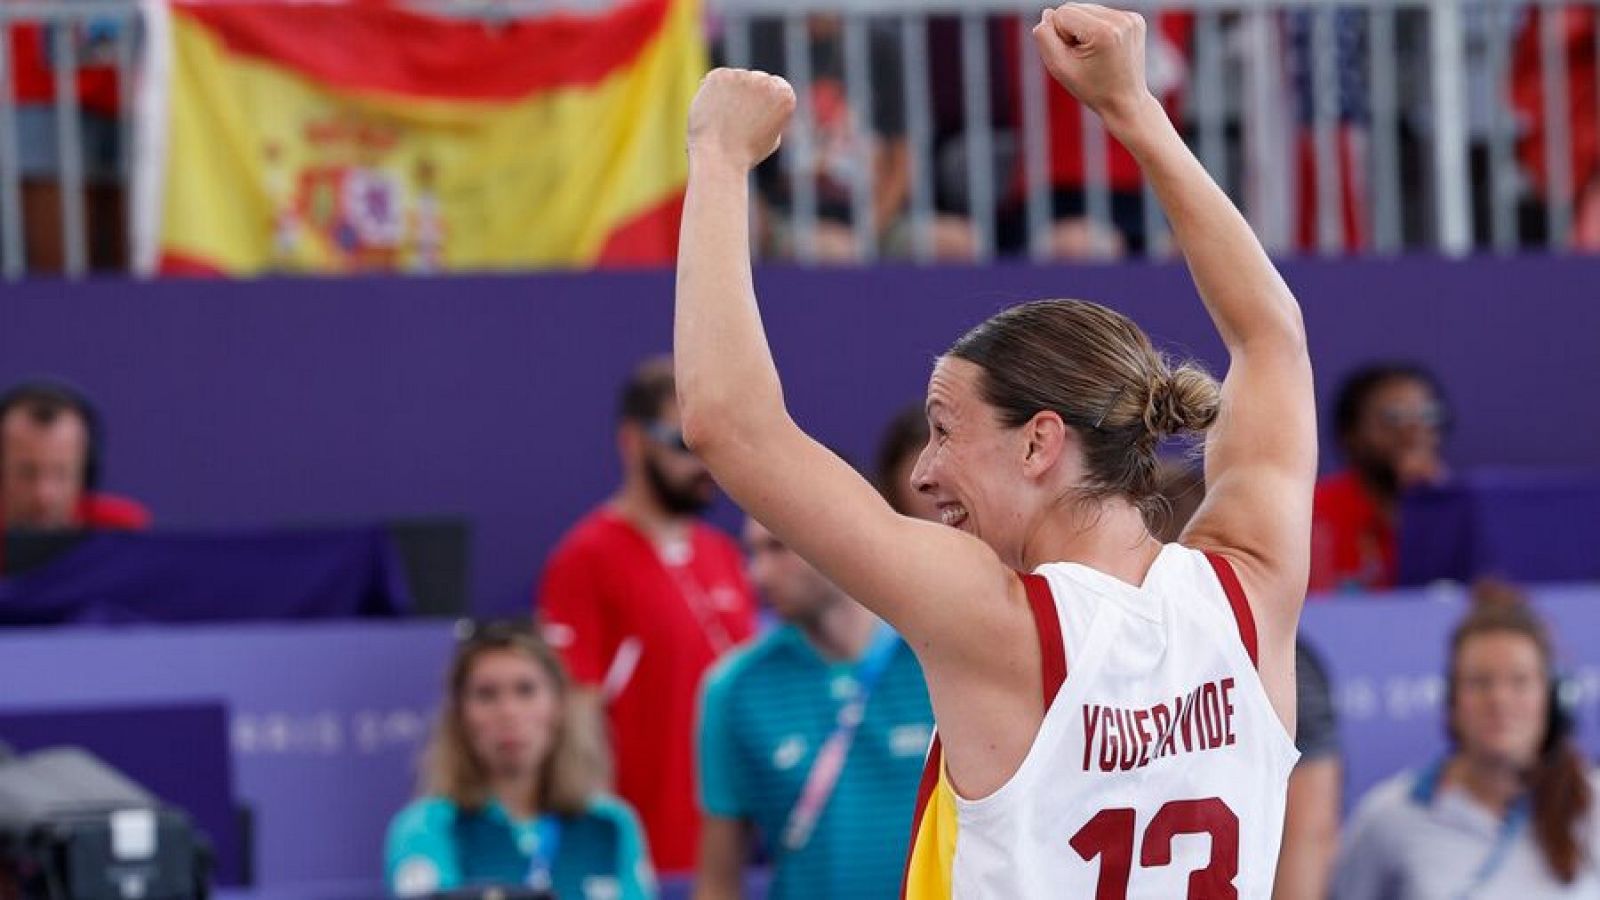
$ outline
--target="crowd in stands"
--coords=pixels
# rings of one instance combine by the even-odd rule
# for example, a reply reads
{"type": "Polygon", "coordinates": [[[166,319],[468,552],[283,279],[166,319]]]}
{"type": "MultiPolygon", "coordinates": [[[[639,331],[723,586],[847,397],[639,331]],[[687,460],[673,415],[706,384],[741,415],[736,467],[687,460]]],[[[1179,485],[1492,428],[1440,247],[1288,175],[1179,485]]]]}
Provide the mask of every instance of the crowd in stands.
{"type": "MultiPolygon", "coordinates": [[[[902,37],[892,20],[868,24],[868,109],[857,109],[847,88],[843,23],[839,16],[815,15],[807,20],[810,134],[807,172],[793,172],[799,158],[791,145],[758,172],[758,248],[769,257],[793,257],[799,239],[788,216],[802,181],[815,193],[816,225],[808,237],[816,260],[842,263],[861,257],[853,222],[864,210],[868,239],[879,257],[906,258],[913,247],[910,206],[914,151],[909,142],[902,37]],[[854,192],[870,170],[871,194],[858,212],[854,192]]],[[[1321,247],[1318,158],[1316,121],[1331,114],[1337,175],[1336,246],[1355,251],[1373,247],[1374,111],[1370,98],[1371,26],[1365,12],[1351,9],[1333,16],[1334,84],[1330,93],[1319,79],[1315,13],[1286,10],[1277,25],[1286,83],[1278,116],[1291,136],[1281,160],[1252,159],[1243,142],[1246,129],[1275,127],[1250,118],[1237,88],[1246,47],[1243,16],[1222,16],[1212,52],[1222,55],[1223,82],[1213,87],[1222,117],[1221,183],[1238,196],[1290,198],[1287,244],[1306,252],[1321,247]]],[[[1533,247],[1547,243],[1546,207],[1552,202],[1546,140],[1553,132],[1570,137],[1571,247],[1600,250],[1600,161],[1595,78],[1596,11],[1576,5],[1559,11],[1570,121],[1560,133],[1545,119],[1540,10],[1473,11],[1465,16],[1466,121],[1476,244],[1487,247],[1493,237],[1492,146],[1499,129],[1514,140],[1514,243],[1533,247]],[[1509,41],[1504,83],[1493,82],[1489,44],[1509,41]]],[[[115,61],[120,33],[115,21],[91,18],[50,28],[23,22],[10,29],[10,56],[17,109],[22,204],[29,271],[60,272],[63,262],[61,163],[52,61],[62,28],[75,48],[90,268],[111,271],[126,264],[127,93],[115,61]]],[[[992,138],[982,151],[966,108],[962,33],[955,19],[932,17],[927,34],[929,142],[925,164],[932,193],[931,246],[938,260],[972,260],[978,255],[968,177],[970,154],[983,151],[995,186],[997,252],[1016,255],[1028,249],[1023,98],[1017,22],[1007,16],[988,19],[986,88],[992,138]]],[[[1046,84],[1046,181],[1049,216],[1045,253],[1053,258],[1112,258],[1145,252],[1149,239],[1142,178],[1128,153],[1111,141],[1105,161],[1108,216],[1093,217],[1081,111],[1062,88],[1046,84]]],[[[1403,185],[1426,181],[1433,126],[1429,119],[1427,22],[1421,11],[1399,13],[1395,23],[1397,172],[1403,185]]],[[[1194,12],[1167,11],[1154,16],[1151,86],[1193,140],[1199,141],[1200,37],[1194,12]]],[[[747,64],[795,75],[779,20],[755,18],[747,28],[747,64]]],[[[1437,239],[1428,190],[1403,191],[1399,218],[1402,246],[1426,246],[1437,239]]],[[[726,35],[713,26],[713,59],[728,59],[726,35]]]]}

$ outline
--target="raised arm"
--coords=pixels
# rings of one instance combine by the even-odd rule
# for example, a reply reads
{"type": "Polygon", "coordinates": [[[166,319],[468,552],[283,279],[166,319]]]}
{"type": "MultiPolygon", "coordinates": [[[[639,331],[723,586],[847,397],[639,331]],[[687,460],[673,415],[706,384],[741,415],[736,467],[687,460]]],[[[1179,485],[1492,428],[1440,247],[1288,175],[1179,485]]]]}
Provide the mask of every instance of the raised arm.
{"type": "Polygon", "coordinates": [[[1293,667],[1292,638],[1307,580],[1312,490],[1316,467],[1316,432],[1312,377],[1301,314],[1297,302],[1240,213],[1188,149],[1144,81],[1142,51],[1119,79],[1083,77],[1097,55],[1112,54],[1128,44],[1143,48],[1146,28],[1140,16],[1089,4],[1070,3],[1045,13],[1034,35],[1051,74],[1103,118],[1109,132],[1135,156],[1160,201],[1201,296],[1229,352],[1230,362],[1223,384],[1221,408],[1205,449],[1206,499],[1182,538],[1188,544],[1221,552],[1235,562],[1266,641],[1293,667]]]}
{"type": "Polygon", "coordinates": [[[992,648],[1025,639],[1030,628],[1025,598],[995,554],[977,539],[955,530],[899,516],[851,467],[804,434],[788,415],[755,300],[749,254],[747,183],[749,171],[774,150],[796,100],[787,82],[769,74],[724,69],[709,73],[691,109],[689,131],[690,170],[680,243],[676,299],[675,356],[678,397],[685,438],[736,503],[857,599],[896,626],[917,649],[926,666],[953,668],[981,683],[983,672],[995,666],[992,648]]]}

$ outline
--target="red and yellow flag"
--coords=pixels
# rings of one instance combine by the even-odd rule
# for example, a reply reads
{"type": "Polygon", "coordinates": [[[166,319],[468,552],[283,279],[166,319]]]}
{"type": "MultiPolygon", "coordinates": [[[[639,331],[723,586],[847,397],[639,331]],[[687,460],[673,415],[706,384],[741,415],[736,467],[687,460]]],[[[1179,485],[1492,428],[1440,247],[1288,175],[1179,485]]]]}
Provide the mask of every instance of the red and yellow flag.
{"type": "Polygon", "coordinates": [[[426,16],[386,3],[320,4],[172,0],[167,10],[165,109],[153,118],[167,124],[152,146],[165,145],[141,194],[159,208],[147,216],[146,262],[161,271],[248,275],[267,272],[446,271],[670,262],[687,172],[683,138],[687,109],[706,64],[698,0],[629,0],[600,15],[559,15],[494,23],[426,16]]]}

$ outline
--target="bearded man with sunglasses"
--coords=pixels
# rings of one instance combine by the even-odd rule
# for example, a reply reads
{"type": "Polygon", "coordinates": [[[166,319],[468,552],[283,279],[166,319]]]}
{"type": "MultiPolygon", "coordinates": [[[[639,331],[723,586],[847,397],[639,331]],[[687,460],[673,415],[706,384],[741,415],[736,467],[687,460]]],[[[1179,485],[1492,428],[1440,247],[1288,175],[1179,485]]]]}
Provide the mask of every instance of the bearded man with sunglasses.
{"type": "Polygon", "coordinates": [[[711,663],[755,631],[755,605],[737,542],[699,519],[715,497],[715,485],[707,469],[683,444],[670,359],[650,359],[638,366],[622,390],[616,439],[624,475],[618,491],[568,531],[549,558],[535,605],[545,639],[559,651],[586,701],[603,707],[613,753],[616,791],[640,813],[657,870],[669,874],[694,868],[701,822],[694,794],[692,732],[699,682],[711,663]]]}

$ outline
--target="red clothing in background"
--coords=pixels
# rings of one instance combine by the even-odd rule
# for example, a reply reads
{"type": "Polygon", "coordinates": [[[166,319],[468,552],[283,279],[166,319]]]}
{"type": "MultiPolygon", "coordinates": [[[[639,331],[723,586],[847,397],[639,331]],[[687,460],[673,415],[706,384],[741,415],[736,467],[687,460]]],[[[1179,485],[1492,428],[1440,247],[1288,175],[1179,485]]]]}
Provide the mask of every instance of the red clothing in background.
{"type": "Polygon", "coordinates": [[[1314,498],[1310,586],[1310,592],[1342,590],[1379,590],[1394,587],[1397,574],[1396,531],[1354,471],[1344,470],[1325,477],[1317,482],[1314,498]]]}
{"type": "MultiPolygon", "coordinates": [[[[84,494],[78,506],[73,527],[84,530],[145,530],[150,526],[151,516],[147,509],[132,499],[109,494],[84,494]]],[[[0,573],[5,572],[4,542],[0,540],[0,573]]],[[[7,526],[0,512],[0,532],[4,531],[7,526]]],[[[5,508],[0,503],[0,511],[5,508]]]]}
{"type": "Polygon", "coordinates": [[[151,516],[147,509],[132,499],[109,494],[88,494],[80,502],[77,513],[77,526],[86,530],[144,530],[150,526],[151,516]]]}
{"type": "MultiPolygon", "coordinates": [[[[1600,235],[1585,234],[1582,224],[1585,203],[1600,203],[1600,143],[1600,106],[1598,102],[1596,30],[1600,15],[1593,9],[1575,8],[1560,10],[1560,41],[1566,51],[1566,87],[1570,128],[1571,186],[1578,204],[1579,246],[1600,247],[1600,235]]],[[[1542,196],[1547,192],[1548,177],[1545,145],[1549,128],[1544,112],[1542,68],[1543,46],[1541,38],[1543,9],[1532,9],[1517,37],[1511,75],[1511,98],[1521,122],[1528,123],[1518,145],[1520,160],[1542,196]]]]}
{"type": "MultiPolygon", "coordinates": [[[[45,104],[53,102],[55,97],[55,76],[45,42],[50,35],[37,24],[24,22],[14,26],[10,44],[14,98],[22,104],[45,104]]],[[[120,103],[117,73],[114,65],[103,65],[83,58],[83,47],[79,42],[79,68],[75,76],[79,103],[89,111],[113,117],[117,115],[120,103]]]]}
{"type": "Polygon", "coordinates": [[[640,813],[657,869],[666,872],[686,872],[696,865],[700,822],[693,781],[694,728],[699,684],[706,669],[729,648],[751,636],[755,626],[755,603],[745,578],[742,554],[734,540],[709,526],[696,523],[679,559],[665,559],[651,539],[623,517],[602,508],[583,519],[566,535],[551,556],[539,592],[537,609],[546,638],[560,651],[576,683],[599,690],[605,698],[619,794],[640,813]]]}
{"type": "MultiPolygon", "coordinates": [[[[1051,187],[1082,189],[1086,184],[1083,136],[1083,107],[1065,88],[1046,76],[1041,67],[1034,73],[1046,81],[1048,179],[1051,187]]],[[[1163,12],[1156,16],[1151,28],[1149,55],[1160,59],[1158,79],[1150,85],[1175,121],[1180,120],[1188,81],[1189,59],[1195,16],[1192,12],[1163,12]]],[[[1143,176],[1135,159],[1119,142],[1107,136],[1108,188],[1114,191],[1133,192],[1142,190],[1143,176]]],[[[1013,79],[1020,77],[1015,55],[1022,50],[1015,29],[1009,29],[1007,70],[1013,79]]],[[[1015,84],[1012,91],[1014,122],[1023,123],[1023,96],[1020,84],[1015,84]]],[[[1014,196],[1023,195],[1026,189],[1025,167],[1019,162],[1010,189],[1014,196]]]]}

